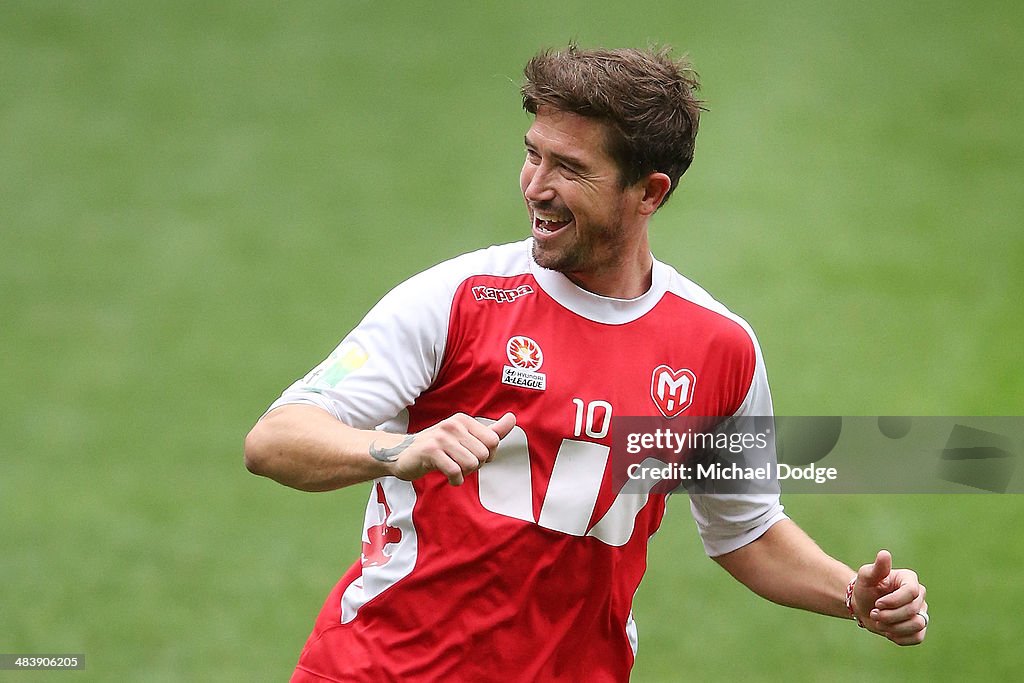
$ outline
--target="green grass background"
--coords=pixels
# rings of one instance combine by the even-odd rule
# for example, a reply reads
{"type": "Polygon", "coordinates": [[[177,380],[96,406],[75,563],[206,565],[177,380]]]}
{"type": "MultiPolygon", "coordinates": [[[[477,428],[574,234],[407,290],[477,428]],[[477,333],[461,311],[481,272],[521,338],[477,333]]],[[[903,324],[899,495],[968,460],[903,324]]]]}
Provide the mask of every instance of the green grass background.
{"type": "MultiPolygon", "coordinates": [[[[457,252],[523,237],[527,228],[517,184],[527,118],[516,96],[522,64],[540,46],[671,44],[690,53],[703,78],[710,111],[704,118],[694,166],[652,227],[655,251],[751,321],[761,337],[779,414],[1024,415],[1022,274],[1024,267],[1023,11],[1013,2],[717,2],[329,3],[4,0],[0,5],[0,587],[0,652],[85,652],[88,670],[76,673],[0,673],[0,680],[286,680],[328,588],[356,555],[365,489],[305,495],[249,475],[242,466],[241,437],[281,389],[321,359],[384,291],[407,276],[457,252]]],[[[857,566],[885,546],[927,582],[934,623],[924,647],[903,650],[836,620],[777,607],[757,599],[704,557],[688,514],[679,501],[653,545],[648,576],[635,601],[642,643],[633,680],[991,680],[1017,678],[1020,670],[1024,506],[1019,496],[790,496],[787,509],[827,550],[857,566]]]]}

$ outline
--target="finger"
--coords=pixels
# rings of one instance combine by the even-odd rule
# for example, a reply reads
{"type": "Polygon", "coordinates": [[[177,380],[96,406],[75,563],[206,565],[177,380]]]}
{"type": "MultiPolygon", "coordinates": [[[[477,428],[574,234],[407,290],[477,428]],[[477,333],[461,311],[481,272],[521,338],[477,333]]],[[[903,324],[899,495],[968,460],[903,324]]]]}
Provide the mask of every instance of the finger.
{"type": "Polygon", "coordinates": [[[445,476],[450,484],[454,486],[460,486],[464,481],[464,476],[461,466],[445,454],[440,454],[434,463],[435,468],[445,476]]]}
{"type": "Polygon", "coordinates": [[[460,441],[475,452],[479,452],[481,458],[487,460],[499,444],[501,437],[495,432],[494,427],[497,423],[490,424],[486,424],[477,420],[473,420],[465,425],[466,431],[465,438],[460,441]]]}
{"type": "Polygon", "coordinates": [[[926,591],[925,587],[920,585],[903,585],[892,592],[879,598],[875,603],[872,614],[877,613],[884,614],[893,613],[895,617],[902,617],[909,618],[924,608],[926,591]]]}
{"type": "Polygon", "coordinates": [[[878,598],[874,604],[874,608],[880,610],[890,610],[897,609],[915,602],[919,605],[923,599],[923,594],[922,587],[915,582],[907,583],[900,585],[890,592],[878,598]]]}
{"type": "Polygon", "coordinates": [[[467,426],[467,430],[471,435],[482,443],[487,452],[481,455],[483,462],[488,462],[494,457],[502,439],[509,434],[515,426],[516,419],[513,413],[505,413],[497,422],[484,418],[479,418],[467,426]]]}
{"type": "Polygon", "coordinates": [[[886,610],[873,609],[869,614],[870,618],[884,626],[893,625],[914,619],[922,609],[922,603],[916,600],[899,608],[886,610]]]}
{"type": "Polygon", "coordinates": [[[890,573],[892,565],[892,555],[886,550],[880,550],[877,554],[874,563],[869,565],[863,565],[858,572],[858,582],[865,586],[878,586],[890,573]]]}
{"type": "Polygon", "coordinates": [[[915,614],[912,618],[898,623],[880,627],[879,630],[887,636],[903,636],[912,635],[925,630],[927,628],[927,624],[923,616],[915,614]]]}
{"type": "Polygon", "coordinates": [[[508,412],[501,417],[498,421],[491,425],[491,429],[495,432],[500,439],[502,439],[509,434],[516,424],[516,418],[514,414],[510,412],[508,412]]]}
{"type": "Polygon", "coordinates": [[[468,452],[476,461],[485,460],[490,456],[491,444],[497,445],[498,439],[493,431],[478,421],[462,414],[457,414],[442,423],[443,427],[437,434],[437,444],[440,449],[446,452],[461,464],[471,464],[475,466],[479,462],[469,463],[464,457],[468,452]]]}
{"type": "Polygon", "coordinates": [[[487,449],[478,441],[474,439],[468,439],[468,443],[459,442],[449,446],[445,450],[445,454],[453,461],[457,464],[464,475],[471,473],[479,469],[480,465],[487,460],[489,454],[487,449]]]}
{"type": "Polygon", "coordinates": [[[476,462],[468,463],[475,466],[489,459],[492,449],[491,443],[497,446],[498,440],[495,434],[478,423],[474,423],[473,427],[467,428],[466,433],[458,437],[453,445],[456,452],[462,456],[466,451],[476,462]]]}
{"type": "Polygon", "coordinates": [[[914,631],[924,631],[929,627],[928,607],[927,602],[923,602],[920,608],[912,617],[910,621],[914,626],[914,631]]]}
{"type": "Polygon", "coordinates": [[[885,614],[890,613],[899,618],[908,618],[921,609],[924,602],[924,594],[920,591],[920,587],[914,588],[907,586],[902,586],[891,593],[881,597],[875,603],[871,611],[872,614],[885,614]]]}
{"type": "Polygon", "coordinates": [[[899,621],[887,623],[877,620],[872,617],[871,620],[877,631],[887,634],[903,635],[915,633],[927,627],[924,618],[916,612],[907,618],[899,621]]]}
{"type": "Polygon", "coordinates": [[[921,630],[910,634],[902,635],[892,635],[886,636],[889,640],[898,645],[905,646],[909,646],[918,645],[923,642],[926,636],[926,629],[921,630]]]}
{"type": "Polygon", "coordinates": [[[464,482],[464,475],[462,466],[449,453],[450,448],[435,446],[426,453],[423,459],[423,466],[426,471],[436,470],[445,476],[451,485],[458,486],[464,482]]]}
{"type": "Polygon", "coordinates": [[[927,612],[927,603],[923,603],[918,611],[914,611],[905,619],[888,623],[877,621],[873,614],[869,619],[874,630],[888,637],[900,637],[912,635],[926,630],[929,624],[928,620],[924,616],[927,612]]]}

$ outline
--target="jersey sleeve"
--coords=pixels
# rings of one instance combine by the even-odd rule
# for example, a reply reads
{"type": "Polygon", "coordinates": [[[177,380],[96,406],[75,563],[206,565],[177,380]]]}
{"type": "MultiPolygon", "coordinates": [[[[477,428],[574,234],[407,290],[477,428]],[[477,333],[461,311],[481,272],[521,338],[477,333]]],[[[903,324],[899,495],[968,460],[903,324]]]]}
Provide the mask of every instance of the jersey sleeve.
{"type": "Polygon", "coordinates": [[[423,272],[400,284],[381,299],[327,357],[304,377],[290,385],[267,411],[289,404],[308,404],[318,406],[346,424],[361,429],[373,428],[397,417],[434,381],[443,357],[452,297],[458,283],[452,281],[452,268],[448,262],[423,272]]]}
{"type": "MultiPolygon", "coordinates": [[[[776,482],[774,493],[727,494],[694,494],[690,496],[691,512],[696,522],[706,553],[712,557],[722,555],[742,547],[757,539],[777,522],[787,518],[780,500],[776,482]]],[[[773,416],[773,409],[765,366],[760,348],[752,331],[744,321],[743,325],[750,337],[755,355],[755,367],[746,396],[733,416],[737,418],[760,418],[773,416]]],[[[774,461],[775,450],[774,435],[769,439],[770,459],[774,461]]],[[[754,420],[747,420],[746,424],[754,424],[754,420]]],[[[762,453],[757,459],[764,458],[762,453]]]]}

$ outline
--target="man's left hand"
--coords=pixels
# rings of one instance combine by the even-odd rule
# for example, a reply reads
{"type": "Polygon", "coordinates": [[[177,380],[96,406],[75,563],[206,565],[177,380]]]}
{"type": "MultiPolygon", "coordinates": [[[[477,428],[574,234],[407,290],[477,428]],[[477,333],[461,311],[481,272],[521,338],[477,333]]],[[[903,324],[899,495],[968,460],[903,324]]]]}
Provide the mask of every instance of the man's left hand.
{"type": "Polygon", "coordinates": [[[892,556],[887,550],[880,550],[873,564],[865,564],[858,570],[853,597],[853,609],[865,627],[872,632],[882,635],[898,645],[918,645],[925,639],[928,625],[928,606],[925,600],[926,588],[919,581],[916,573],[908,569],[892,569],[892,556]]]}

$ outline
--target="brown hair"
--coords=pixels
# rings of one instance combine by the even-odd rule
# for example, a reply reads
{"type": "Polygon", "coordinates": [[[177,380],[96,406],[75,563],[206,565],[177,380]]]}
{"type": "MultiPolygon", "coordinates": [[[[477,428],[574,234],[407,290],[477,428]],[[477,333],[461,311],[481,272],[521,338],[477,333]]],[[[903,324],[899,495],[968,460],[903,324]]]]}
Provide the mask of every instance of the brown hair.
{"type": "Polygon", "coordinates": [[[623,187],[634,184],[650,173],[658,171],[669,176],[672,184],[662,203],[667,201],[682,175],[692,162],[700,112],[705,109],[695,95],[699,87],[699,77],[685,58],[673,59],[670,47],[648,49],[582,50],[571,43],[564,51],[544,50],[532,58],[524,69],[525,83],[521,89],[524,109],[535,116],[541,106],[549,106],[555,109],[605,121],[612,129],[608,152],[619,166],[623,187]]]}

